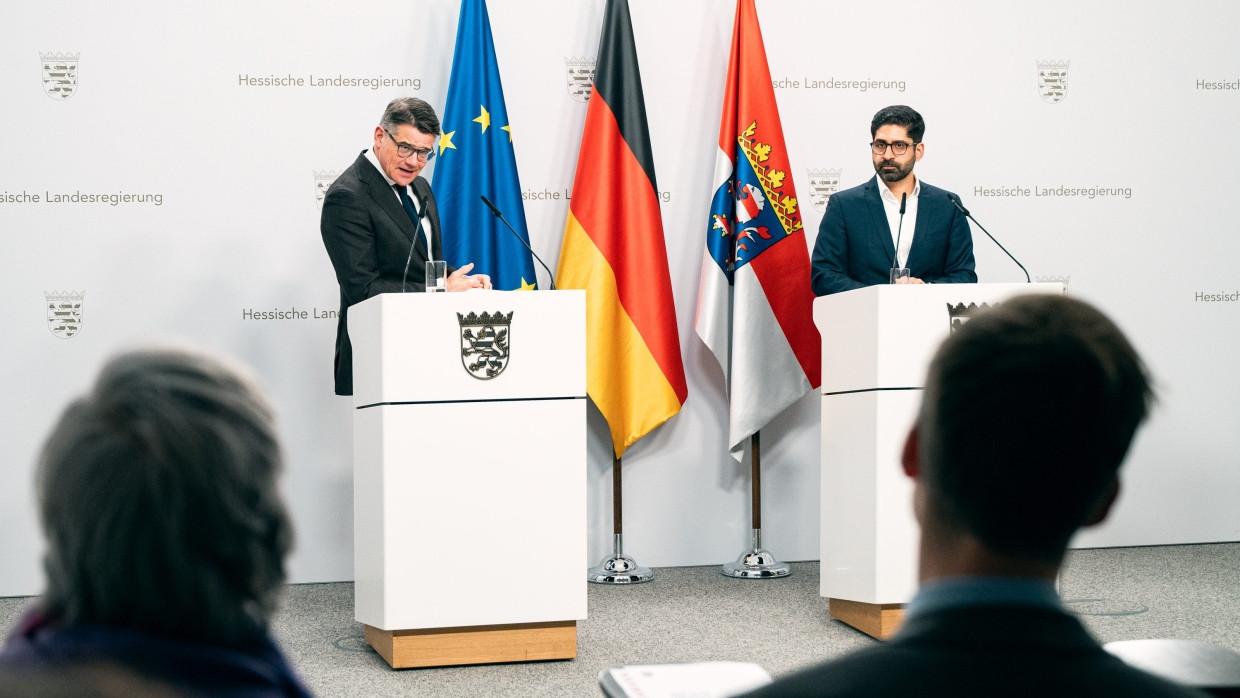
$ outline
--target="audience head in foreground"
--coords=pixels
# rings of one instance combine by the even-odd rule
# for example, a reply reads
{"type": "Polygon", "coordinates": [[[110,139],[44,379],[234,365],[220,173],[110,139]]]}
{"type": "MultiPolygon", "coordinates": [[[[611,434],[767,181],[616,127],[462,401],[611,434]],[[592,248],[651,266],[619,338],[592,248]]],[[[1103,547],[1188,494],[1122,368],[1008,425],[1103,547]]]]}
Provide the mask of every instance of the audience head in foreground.
{"type": "Polygon", "coordinates": [[[1114,323],[1091,305],[1060,295],[1029,295],[1010,300],[962,325],[939,349],[928,371],[921,410],[903,451],[904,471],[915,481],[915,511],[922,530],[920,575],[923,582],[939,577],[966,575],[1036,577],[1053,581],[1072,535],[1081,528],[1102,521],[1119,492],[1118,468],[1153,401],[1149,378],[1136,351],[1114,323]]]}
{"type": "Polygon", "coordinates": [[[914,480],[914,509],[921,528],[919,572],[922,586],[909,606],[903,626],[890,641],[781,679],[755,694],[765,696],[931,696],[1050,695],[1169,696],[1198,694],[1131,668],[1102,649],[1076,617],[1063,609],[1053,584],[1072,535],[1083,527],[1103,521],[1119,492],[1119,468],[1153,401],[1150,380],[1141,359],[1118,327],[1094,307],[1066,296],[1037,294],[1018,297],[984,311],[961,326],[941,345],[929,369],[920,412],[902,453],[903,469],[914,480]]]}
{"type": "Polygon", "coordinates": [[[301,695],[305,692],[267,632],[285,576],[285,560],[292,546],[292,526],[276,484],[282,461],[272,410],[257,389],[240,371],[206,356],[174,350],[148,350],[119,355],[106,364],[91,391],[68,406],[46,440],[36,473],[38,507],[47,547],[45,555],[46,590],[37,607],[20,622],[0,656],[0,666],[65,665],[88,662],[111,662],[180,689],[216,694],[301,695]]]}

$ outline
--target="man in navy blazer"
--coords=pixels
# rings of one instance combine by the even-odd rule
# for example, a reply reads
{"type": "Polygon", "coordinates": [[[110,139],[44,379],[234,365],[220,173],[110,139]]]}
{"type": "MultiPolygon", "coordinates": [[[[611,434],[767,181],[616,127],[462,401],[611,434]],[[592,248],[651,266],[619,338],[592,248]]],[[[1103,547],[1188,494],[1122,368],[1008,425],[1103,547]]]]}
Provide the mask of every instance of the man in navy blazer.
{"type": "Polygon", "coordinates": [[[896,283],[976,283],[971,235],[966,219],[949,199],[949,192],[920,181],[913,173],[914,165],[924,156],[924,121],[919,113],[905,105],[882,108],[874,117],[871,125],[873,161],[877,176],[861,185],[832,195],[817,237],[812,258],[812,285],[815,295],[824,295],[889,282],[892,267],[908,268],[910,274],[896,283]]]}
{"type": "Polygon", "coordinates": [[[947,338],[931,363],[917,420],[905,442],[901,463],[914,483],[913,509],[921,529],[919,552],[920,588],[907,609],[904,624],[890,641],[778,680],[754,696],[1191,696],[1200,694],[1137,670],[1105,651],[1058,598],[1054,585],[1070,539],[1080,528],[1102,522],[1119,493],[1119,468],[1153,399],[1148,374],[1132,345],[1107,317],[1088,304],[1056,293],[1019,296],[975,316],[947,338]]]}
{"type": "MultiPolygon", "coordinates": [[[[321,234],[341,288],[335,359],[335,394],[352,395],[352,345],[347,330],[347,308],[377,294],[425,290],[425,262],[443,259],[439,217],[431,189],[420,173],[433,155],[441,124],[432,106],[419,98],[400,98],[389,103],[373,133],[373,148],[363,152],[330,186],[324,199],[321,217],[321,234]]],[[[468,275],[474,264],[448,270],[447,291],[456,291],[491,287],[487,275],[468,275]]]]}

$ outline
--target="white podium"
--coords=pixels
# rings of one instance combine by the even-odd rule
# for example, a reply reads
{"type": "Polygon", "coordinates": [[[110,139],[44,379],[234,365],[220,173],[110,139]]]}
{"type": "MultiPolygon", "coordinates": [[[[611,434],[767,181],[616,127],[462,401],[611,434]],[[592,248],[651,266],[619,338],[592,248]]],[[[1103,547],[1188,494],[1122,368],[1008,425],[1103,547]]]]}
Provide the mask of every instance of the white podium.
{"type": "Polygon", "coordinates": [[[902,621],[903,607],[916,590],[918,530],[912,509],[912,484],[902,471],[899,454],[919,406],[926,373],[937,346],[949,335],[953,322],[968,321],[955,311],[1000,302],[1019,293],[1063,293],[1063,284],[958,284],[874,286],[817,298],[814,304],[814,319],[822,338],[820,595],[828,598],[831,615],[873,636],[886,639],[902,621]]]}
{"type": "Polygon", "coordinates": [[[580,570],[586,559],[586,433],[585,300],[583,291],[472,291],[460,293],[383,294],[349,308],[349,331],[353,346],[354,392],[354,489],[355,619],[365,625],[366,640],[395,668],[575,658],[577,620],[586,618],[588,593],[580,570]]]}

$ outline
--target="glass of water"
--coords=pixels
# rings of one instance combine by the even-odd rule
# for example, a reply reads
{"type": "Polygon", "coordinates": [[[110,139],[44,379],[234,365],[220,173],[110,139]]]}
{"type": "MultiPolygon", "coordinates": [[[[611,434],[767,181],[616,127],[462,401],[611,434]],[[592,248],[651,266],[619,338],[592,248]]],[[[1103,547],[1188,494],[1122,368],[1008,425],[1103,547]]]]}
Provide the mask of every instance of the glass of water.
{"type": "Polygon", "coordinates": [[[430,292],[441,292],[446,291],[446,262],[441,260],[436,261],[427,261],[425,264],[425,291],[430,292]]]}

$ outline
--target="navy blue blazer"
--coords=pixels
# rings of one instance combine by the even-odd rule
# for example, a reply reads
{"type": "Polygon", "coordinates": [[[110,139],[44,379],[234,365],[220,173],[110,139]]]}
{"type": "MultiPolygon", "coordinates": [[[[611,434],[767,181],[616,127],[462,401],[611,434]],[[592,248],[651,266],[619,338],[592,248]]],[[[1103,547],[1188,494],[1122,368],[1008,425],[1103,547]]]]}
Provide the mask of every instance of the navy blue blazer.
{"type": "MultiPolygon", "coordinates": [[[[880,195],[877,178],[872,178],[865,183],[832,195],[820,226],[812,257],[812,285],[815,295],[820,296],[873,285],[889,283],[889,273],[895,253],[892,235],[880,195]]],[[[948,192],[921,181],[914,238],[906,264],[912,276],[929,283],[973,283],[977,281],[971,234],[967,221],[950,200],[948,192]]]]}
{"type": "MultiPolygon", "coordinates": [[[[347,310],[349,306],[381,293],[398,293],[402,291],[402,279],[413,245],[413,257],[408,269],[407,289],[411,291],[424,291],[427,255],[424,236],[418,235],[411,220],[384,176],[366,157],[364,151],[330,186],[324,198],[321,217],[321,235],[340,285],[340,308],[338,320],[335,362],[335,392],[339,395],[351,395],[353,391],[351,342],[347,330],[347,310]]],[[[412,181],[413,191],[427,207],[425,224],[429,226],[435,259],[442,259],[440,223],[436,203],[428,182],[421,176],[412,181]]]]}

